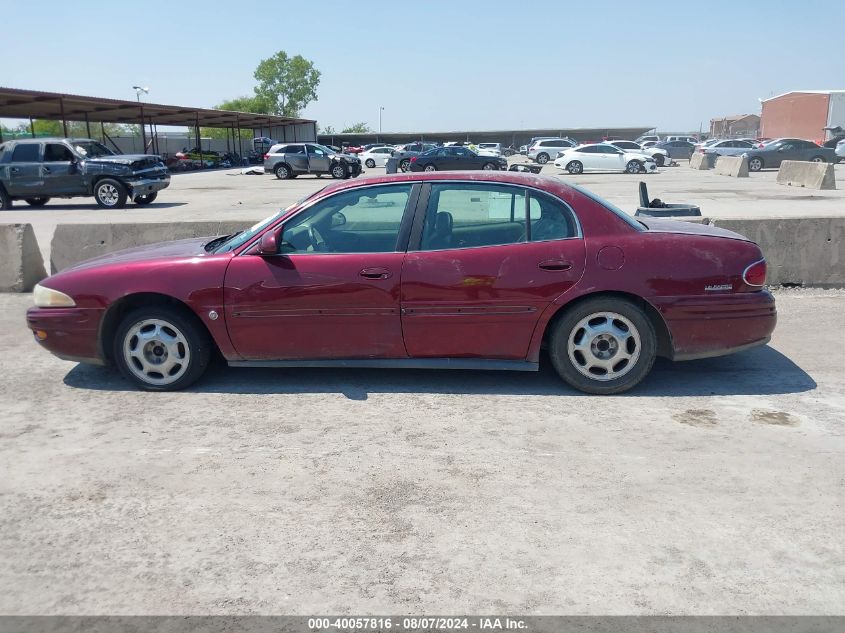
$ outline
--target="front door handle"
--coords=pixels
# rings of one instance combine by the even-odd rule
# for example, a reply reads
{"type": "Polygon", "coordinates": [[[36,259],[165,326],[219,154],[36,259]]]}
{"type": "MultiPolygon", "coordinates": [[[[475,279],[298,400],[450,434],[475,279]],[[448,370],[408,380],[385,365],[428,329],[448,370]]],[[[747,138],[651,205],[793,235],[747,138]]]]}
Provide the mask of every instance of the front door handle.
{"type": "Polygon", "coordinates": [[[539,268],[549,271],[566,271],[571,269],[571,263],[563,260],[545,260],[538,264],[539,268]]]}
{"type": "Polygon", "coordinates": [[[43,173],[50,174],[48,173],[52,173],[51,172],[49,167],[43,166],[42,169],[43,173]]]}
{"type": "Polygon", "coordinates": [[[373,268],[366,268],[360,271],[359,275],[367,279],[387,279],[391,277],[392,273],[388,269],[384,268],[375,267],[373,268]]]}
{"type": "Polygon", "coordinates": [[[16,167],[11,167],[10,169],[10,173],[19,173],[20,171],[20,169],[16,167]]]}

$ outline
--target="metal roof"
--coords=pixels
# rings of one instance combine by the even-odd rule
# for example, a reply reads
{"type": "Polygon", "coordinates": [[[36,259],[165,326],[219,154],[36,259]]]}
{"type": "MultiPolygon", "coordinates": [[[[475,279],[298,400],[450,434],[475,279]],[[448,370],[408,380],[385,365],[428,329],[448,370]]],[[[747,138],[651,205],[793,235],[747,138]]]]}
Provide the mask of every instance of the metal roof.
{"type": "Polygon", "coordinates": [[[0,87],[0,118],[22,118],[121,123],[125,124],[140,123],[163,125],[216,127],[227,128],[233,127],[248,128],[273,127],[316,122],[309,119],[292,118],[279,116],[143,102],[0,87]]]}

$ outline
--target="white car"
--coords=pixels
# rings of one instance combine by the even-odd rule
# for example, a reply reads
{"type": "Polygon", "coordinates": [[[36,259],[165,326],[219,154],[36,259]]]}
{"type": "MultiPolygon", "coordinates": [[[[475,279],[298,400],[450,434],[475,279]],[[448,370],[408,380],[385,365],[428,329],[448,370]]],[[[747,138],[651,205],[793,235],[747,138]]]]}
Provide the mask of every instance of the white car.
{"type": "Polygon", "coordinates": [[[393,147],[385,146],[380,147],[375,147],[358,155],[361,161],[367,168],[371,169],[377,167],[384,167],[387,161],[391,156],[395,150],[393,147]]]}
{"type": "Polygon", "coordinates": [[[502,157],[502,149],[500,143],[479,143],[477,146],[477,153],[480,155],[502,157]]]}
{"type": "Polygon", "coordinates": [[[652,158],[640,153],[633,153],[624,151],[608,143],[583,145],[562,151],[554,162],[555,166],[572,174],[579,174],[585,171],[622,172],[632,173],[655,172],[657,167],[656,162],[652,158]]]}
{"type": "Polygon", "coordinates": [[[672,161],[668,152],[664,149],[653,147],[643,147],[637,142],[625,140],[614,140],[607,143],[631,153],[641,153],[654,159],[657,166],[661,167],[665,165],[669,165],[672,161]]]}

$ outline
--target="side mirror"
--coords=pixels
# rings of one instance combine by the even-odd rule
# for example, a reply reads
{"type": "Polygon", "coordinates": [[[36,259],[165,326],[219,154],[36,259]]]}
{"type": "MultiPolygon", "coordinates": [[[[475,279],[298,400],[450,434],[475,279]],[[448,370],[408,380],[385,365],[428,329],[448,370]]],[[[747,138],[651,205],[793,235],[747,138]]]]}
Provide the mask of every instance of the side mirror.
{"type": "Polygon", "coordinates": [[[277,229],[272,231],[268,231],[263,234],[259,242],[257,254],[260,256],[268,256],[277,255],[279,252],[279,240],[281,233],[281,229],[277,229]]]}
{"type": "Polygon", "coordinates": [[[332,215],[331,220],[331,226],[336,227],[345,225],[347,221],[346,217],[342,212],[337,212],[332,215]]]}

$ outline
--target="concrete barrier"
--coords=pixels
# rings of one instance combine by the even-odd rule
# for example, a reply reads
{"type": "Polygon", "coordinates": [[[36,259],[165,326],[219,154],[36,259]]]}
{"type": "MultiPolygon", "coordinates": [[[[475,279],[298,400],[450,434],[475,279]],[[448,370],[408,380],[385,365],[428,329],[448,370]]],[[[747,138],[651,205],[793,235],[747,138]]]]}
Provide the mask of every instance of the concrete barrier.
{"type": "Polygon", "coordinates": [[[714,168],[716,173],[720,175],[724,175],[734,177],[749,177],[748,161],[746,157],[742,156],[719,156],[716,160],[714,168]]]}
{"type": "Polygon", "coordinates": [[[768,262],[768,284],[773,285],[789,284],[822,287],[845,287],[845,218],[795,218],[791,219],[711,219],[710,224],[739,233],[755,241],[761,248],[768,262]]]}
{"type": "Polygon", "coordinates": [[[239,221],[215,222],[140,223],[102,224],[61,224],[56,227],[51,244],[51,252],[50,256],[51,272],[55,273],[80,262],[118,250],[165,241],[228,234],[245,229],[256,222],[243,220],[239,221]]]}
{"type": "Polygon", "coordinates": [[[690,159],[689,168],[697,170],[706,170],[711,168],[710,162],[707,154],[699,152],[694,152],[690,159]]]}
{"type": "Polygon", "coordinates": [[[29,292],[36,283],[46,277],[43,260],[31,224],[7,224],[0,226],[0,292],[29,292]]]}
{"type": "Polygon", "coordinates": [[[799,161],[782,161],[777,176],[777,183],[792,186],[803,187],[820,190],[836,190],[834,164],[799,161]]]}

